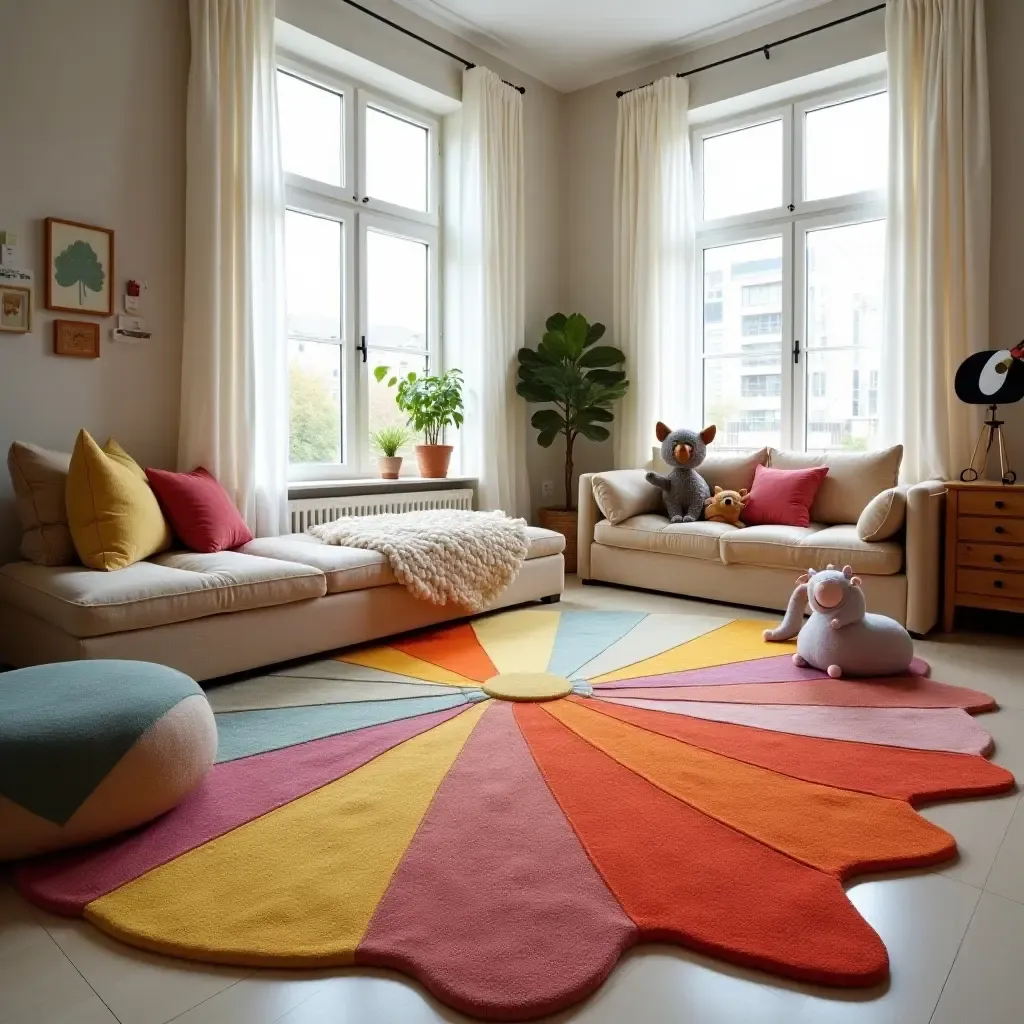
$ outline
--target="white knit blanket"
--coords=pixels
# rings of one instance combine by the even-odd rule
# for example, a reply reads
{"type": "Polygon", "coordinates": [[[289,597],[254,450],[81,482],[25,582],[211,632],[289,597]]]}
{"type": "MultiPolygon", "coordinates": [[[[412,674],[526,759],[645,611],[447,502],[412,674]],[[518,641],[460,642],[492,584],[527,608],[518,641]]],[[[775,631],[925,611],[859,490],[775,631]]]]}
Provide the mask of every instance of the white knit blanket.
{"type": "Polygon", "coordinates": [[[516,576],[528,552],[526,520],[508,518],[502,511],[480,512],[441,509],[358,517],[344,517],[333,522],[310,528],[308,532],[329,544],[377,551],[388,558],[396,578],[416,597],[439,605],[457,603],[474,612],[482,609],[500,594],[516,576]]]}

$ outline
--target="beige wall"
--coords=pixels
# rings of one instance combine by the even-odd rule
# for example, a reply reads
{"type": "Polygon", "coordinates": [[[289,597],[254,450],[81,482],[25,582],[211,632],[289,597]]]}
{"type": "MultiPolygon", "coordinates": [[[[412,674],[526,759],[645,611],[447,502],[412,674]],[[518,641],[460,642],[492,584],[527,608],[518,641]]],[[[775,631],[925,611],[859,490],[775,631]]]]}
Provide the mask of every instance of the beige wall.
{"type": "MultiPolygon", "coordinates": [[[[0,453],[16,438],[68,451],[79,428],[86,427],[102,441],[111,433],[145,463],[173,465],[177,436],[182,308],[185,96],[188,58],[187,3],[183,0],[91,0],[75,4],[66,0],[0,0],[0,67],[7,97],[5,138],[0,165],[0,228],[17,231],[22,263],[35,274],[33,331],[28,335],[0,334],[0,453]],[[119,294],[127,277],[139,277],[148,283],[144,312],[154,340],[137,346],[108,342],[113,319],[101,320],[101,359],[88,361],[52,355],[52,320],[59,315],[43,309],[43,217],[64,217],[116,230],[115,284],[119,294]]],[[[8,474],[0,468],[0,562],[13,557],[18,537],[8,474]]]]}

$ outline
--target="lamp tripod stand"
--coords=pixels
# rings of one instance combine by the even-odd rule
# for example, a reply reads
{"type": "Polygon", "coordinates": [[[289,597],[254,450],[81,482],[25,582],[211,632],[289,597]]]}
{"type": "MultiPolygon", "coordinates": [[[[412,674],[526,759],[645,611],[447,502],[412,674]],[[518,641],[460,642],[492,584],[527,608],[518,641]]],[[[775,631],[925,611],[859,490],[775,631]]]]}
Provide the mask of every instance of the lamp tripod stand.
{"type": "Polygon", "coordinates": [[[988,405],[989,418],[985,420],[973,453],[969,468],[960,472],[960,481],[971,482],[978,480],[981,473],[986,473],[993,445],[997,446],[998,451],[1002,483],[1008,485],[1015,483],[1017,478],[1016,473],[1008,467],[1007,459],[1002,429],[1004,421],[997,419],[998,405],[988,405]],[[979,470],[975,468],[979,453],[984,442],[984,459],[979,470]]]}

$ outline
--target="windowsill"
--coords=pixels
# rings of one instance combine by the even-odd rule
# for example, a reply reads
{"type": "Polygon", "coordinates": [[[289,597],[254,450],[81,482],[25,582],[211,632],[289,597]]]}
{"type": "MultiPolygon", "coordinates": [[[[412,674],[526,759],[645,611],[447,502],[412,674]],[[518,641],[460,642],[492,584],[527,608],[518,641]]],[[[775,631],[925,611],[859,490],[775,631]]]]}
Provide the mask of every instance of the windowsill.
{"type": "Polygon", "coordinates": [[[329,481],[294,481],[289,483],[288,493],[290,499],[312,498],[409,490],[414,491],[425,491],[446,489],[459,486],[476,488],[477,478],[468,476],[450,476],[443,478],[426,478],[414,476],[410,476],[392,480],[386,480],[379,477],[351,478],[329,481]]]}

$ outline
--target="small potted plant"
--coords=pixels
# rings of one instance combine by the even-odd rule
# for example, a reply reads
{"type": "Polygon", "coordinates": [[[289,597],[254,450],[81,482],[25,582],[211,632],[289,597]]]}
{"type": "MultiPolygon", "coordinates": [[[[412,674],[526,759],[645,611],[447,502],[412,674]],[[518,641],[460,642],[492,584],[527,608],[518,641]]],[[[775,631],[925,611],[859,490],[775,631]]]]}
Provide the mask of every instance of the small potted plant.
{"type": "Polygon", "coordinates": [[[402,456],[397,454],[400,449],[404,447],[415,437],[410,430],[402,426],[385,426],[369,435],[371,444],[380,454],[378,461],[381,478],[386,479],[398,479],[403,460],[402,456]]]}
{"type": "MultiPolygon", "coordinates": [[[[453,426],[458,430],[464,421],[462,392],[463,380],[461,370],[453,368],[440,375],[420,376],[410,371],[403,379],[394,374],[387,381],[387,387],[397,387],[396,400],[398,408],[408,416],[408,425],[417,435],[422,434],[425,442],[415,446],[420,475],[425,478],[442,478],[447,476],[453,447],[444,443],[446,427],[453,426]]],[[[374,371],[375,379],[381,383],[390,371],[388,366],[377,366],[374,371]]]]}
{"type": "Polygon", "coordinates": [[[576,571],[577,512],[573,504],[573,448],[578,435],[598,442],[608,439],[611,431],[604,425],[613,421],[612,404],[626,393],[629,383],[621,366],[625,360],[624,354],[615,347],[595,345],[606,332],[603,323],[589,324],[583,315],[557,313],[546,321],[547,330],[537,349],[520,348],[517,393],[529,402],[554,406],[534,412],[530,422],[539,432],[537,440],[542,447],[550,447],[559,436],[565,437],[565,506],[539,509],[540,525],[563,534],[566,538],[565,559],[567,571],[576,571]]]}

